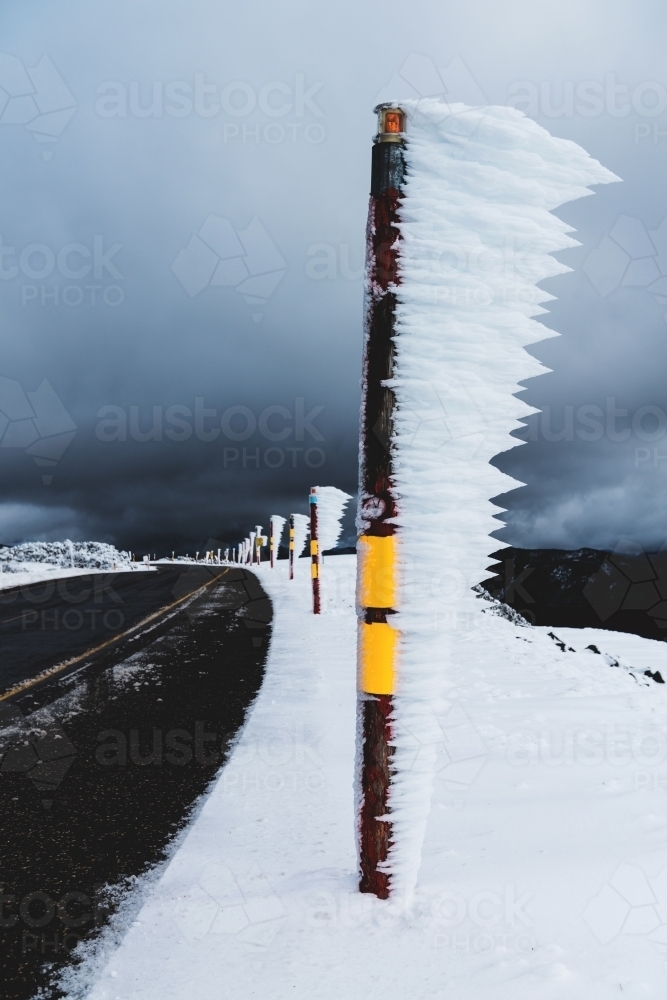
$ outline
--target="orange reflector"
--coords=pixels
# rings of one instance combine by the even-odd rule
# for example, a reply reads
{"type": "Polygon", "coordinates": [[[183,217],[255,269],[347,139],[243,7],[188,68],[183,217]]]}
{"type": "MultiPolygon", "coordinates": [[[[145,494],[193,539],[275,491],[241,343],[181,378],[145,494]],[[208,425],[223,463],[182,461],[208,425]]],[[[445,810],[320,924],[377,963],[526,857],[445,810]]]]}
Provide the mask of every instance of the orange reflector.
{"type": "Polygon", "coordinates": [[[403,116],[401,111],[385,111],[384,129],[385,133],[398,134],[402,132],[402,122],[403,116]]]}
{"type": "Polygon", "coordinates": [[[381,537],[361,535],[358,539],[359,585],[358,604],[363,607],[384,608],[397,608],[397,545],[396,536],[381,537]]]}
{"type": "Polygon", "coordinates": [[[360,621],[359,626],[358,686],[359,690],[369,694],[382,695],[393,694],[395,690],[398,632],[386,623],[378,623],[368,624],[360,621]]]}

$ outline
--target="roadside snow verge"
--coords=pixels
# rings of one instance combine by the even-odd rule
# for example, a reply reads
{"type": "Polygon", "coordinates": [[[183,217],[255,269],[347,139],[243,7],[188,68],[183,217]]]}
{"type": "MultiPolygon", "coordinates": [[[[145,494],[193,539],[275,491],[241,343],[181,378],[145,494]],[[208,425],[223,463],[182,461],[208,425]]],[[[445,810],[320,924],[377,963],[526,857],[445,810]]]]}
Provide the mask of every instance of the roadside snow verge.
{"type": "MultiPolygon", "coordinates": [[[[661,778],[667,770],[666,688],[644,677],[643,669],[664,669],[665,644],[609,632],[532,628],[499,616],[482,599],[455,635],[457,671],[442,709],[434,705],[431,728],[439,731],[432,807],[426,825],[422,863],[412,903],[396,896],[385,902],[357,893],[353,805],[355,698],[354,555],[324,558],[324,615],[311,615],[308,559],[298,560],[296,581],[288,583],[286,561],[257,573],[274,603],[273,634],[264,684],[230,759],[162,874],[144,888],[144,906],[134,911],[120,946],[104,948],[67,977],[71,996],[98,1000],[218,1000],[222,996],[285,1000],[337,1000],[341,997],[434,1000],[447,996],[469,1000],[600,1000],[605,997],[664,997],[667,932],[667,824],[661,778]]],[[[423,748],[414,733],[414,767],[423,748]]]]}

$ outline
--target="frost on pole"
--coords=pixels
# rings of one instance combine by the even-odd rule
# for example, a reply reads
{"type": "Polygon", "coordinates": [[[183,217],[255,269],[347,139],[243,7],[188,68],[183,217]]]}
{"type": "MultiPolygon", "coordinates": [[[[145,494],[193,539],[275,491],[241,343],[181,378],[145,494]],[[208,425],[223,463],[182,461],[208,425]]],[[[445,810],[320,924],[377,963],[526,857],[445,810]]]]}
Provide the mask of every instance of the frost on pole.
{"type": "MultiPolygon", "coordinates": [[[[618,179],[572,141],[557,138],[517,110],[506,107],[472,108],[425,99],[399,102],[405,117],[403,140],[404,171],[394,223],[398,272],[386,290],[391,298],[393,337],[390,374],[378,384],[393,394],[390,432],[386,444],[391,466],[389,494],[394,511],[385,526],[395,525],[396,578],[389,581],[394,612],[385,621],[395,634],[395,678],[392,682],[390,728],[389,846],[387,859],[376,867],[387,874],[391,892],[410,896],[417,878],[441,732],[436,719],[446,713],[448,692],[456,686],[462,668],[457,651],[466,634],[482,625],[473,586],[485,579],[491,532],[499,527],[492,498],[514,487],[516,482],[490,465],[491,458],[519,443],[510,434],[533,409],[515,397],[522,381],[547,370],[523,349],[554,334],[536,320],[552,297],[537,284],[570,269],[551,254],[576,245],[569,226],[551,213],[561,205],[591,193],[590,186],[618,179]]],[[[360,534],[371,536],[388,498],[375,497],[367,484],[360,498],[360,534]]],[[[371,539],[369,564],[382,569],[381,545],[371,539]]],[[[376,291],[370,270],[367,274],[367,303],[376,291]]],[[[363,789],[357,806],[363,819],[363,789]]]]}
{"type": "Polygon", "coordinates": [[[295,558],[299,558],[303,553],[308,535],[309,529],[309,520],[308,516],[300,514],[294,514],[294,546],[295,558]]]}

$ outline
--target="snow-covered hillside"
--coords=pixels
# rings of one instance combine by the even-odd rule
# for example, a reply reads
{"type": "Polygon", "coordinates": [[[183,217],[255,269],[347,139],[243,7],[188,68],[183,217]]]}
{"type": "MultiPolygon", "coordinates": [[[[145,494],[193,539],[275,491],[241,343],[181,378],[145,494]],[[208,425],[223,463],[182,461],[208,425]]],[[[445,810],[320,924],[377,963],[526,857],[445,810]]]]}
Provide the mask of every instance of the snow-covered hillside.
{"type": "Polygon", "coordinates": [[[4,572],[22,572],[25,564],[46,564],[63,568],[110,569],[114,567],[130,567],[131,557],[129,552],[117,550],[112,544],[100,542],[74,542],[66,540],[62,542],[27,542],[15,546],[0,548],[0,564],[4,572]]]}
{"type": "Polygon", "coordinates": [[[117,550],[112,544],[99,542],[74,542],[67,540],[63,542],[30,542],[0,548],[0,590],[39,582],[56,577],[77,575],[86,572],[138,569],[137,564],[132,564],[130,552],[117,550]]]}
{"type": "MultiPolygon", "coordinates": [[[[272,1000],[404,999],[539,1000],[663,997],[667,978],[667,691],[644,672],[665,671],[665,644],[609,631],[534,628],[502,616],[503,607],[481,597],[472,613],[456,623],[444,709],[434,708],[433,729],[439,732],[436,775],[413,903],[396,896],[385,902],[357,893],[353,798],[356,622],[354,608],[355,556],[324,559],[324,614],[310,614],[308,560],[298,562],[296,581],[288,583],[286,562],[258,572],[274,603],[274,626],[264,685],[231,757],[164,872],[145,883],[126,904],[113,934],[104,935],[100,946],[68,980],[72,996],[89,996],[91,1000],[250,997],[272,1000]]],[[[417,733],[403,732],[403,745],[412,742],[415,770],[424,751],[417,733]]],[[[438,580],[419,583],[426,595],[441,592],[438,580]]]]}

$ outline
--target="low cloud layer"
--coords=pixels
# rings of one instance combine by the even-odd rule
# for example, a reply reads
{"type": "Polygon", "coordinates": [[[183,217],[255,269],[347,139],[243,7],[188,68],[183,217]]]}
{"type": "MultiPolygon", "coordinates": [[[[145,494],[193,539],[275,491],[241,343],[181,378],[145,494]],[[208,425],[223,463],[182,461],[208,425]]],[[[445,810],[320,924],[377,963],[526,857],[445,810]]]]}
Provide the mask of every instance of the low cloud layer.
{"type": "MultiPolygon", "coordinates": [[[[500,536],[516,545],[611,546],[622,536],[656,548],[665,540],[667,253],[664,158],[667,147],[667,80],[660,38],[666,12],[655,3],[610,18],[606,4],[451,3],[417,4],[408,20],[395,2],[381,11],[385,25],[401,21],[401,32],[380,31],[379,14],[348,3],[315,13],[304,5],[224,9],[208,0],[188,4],[119,1],[110,8],[76,1],[63,10],[31,0],[2,18],[4,56],[0,57],[1,194],[0,305],[3,345],[0,388],[0,539],[9,543],[29,538],[94,537],[140,551],[192,550],[210,537],[233,541],[274,512],[305,511],[308,488],[320,482],[355,492],[363,298],[362,271],[374,104],[384,93],[516,105],[555,133],[579,142],[624,180],[559,211],[583,245],[561,255],[573,272],[548,283],[554,296],[543,322],[563,335],[533,348],[552,374],[530,381],[523,395],[546,415],[521,433],[529,441],[496,461],[525,486],[501,499],[509,508],[500,536]]],[[[463,266],[457,254],[434,263],[453,289],[463,266]]]]}

